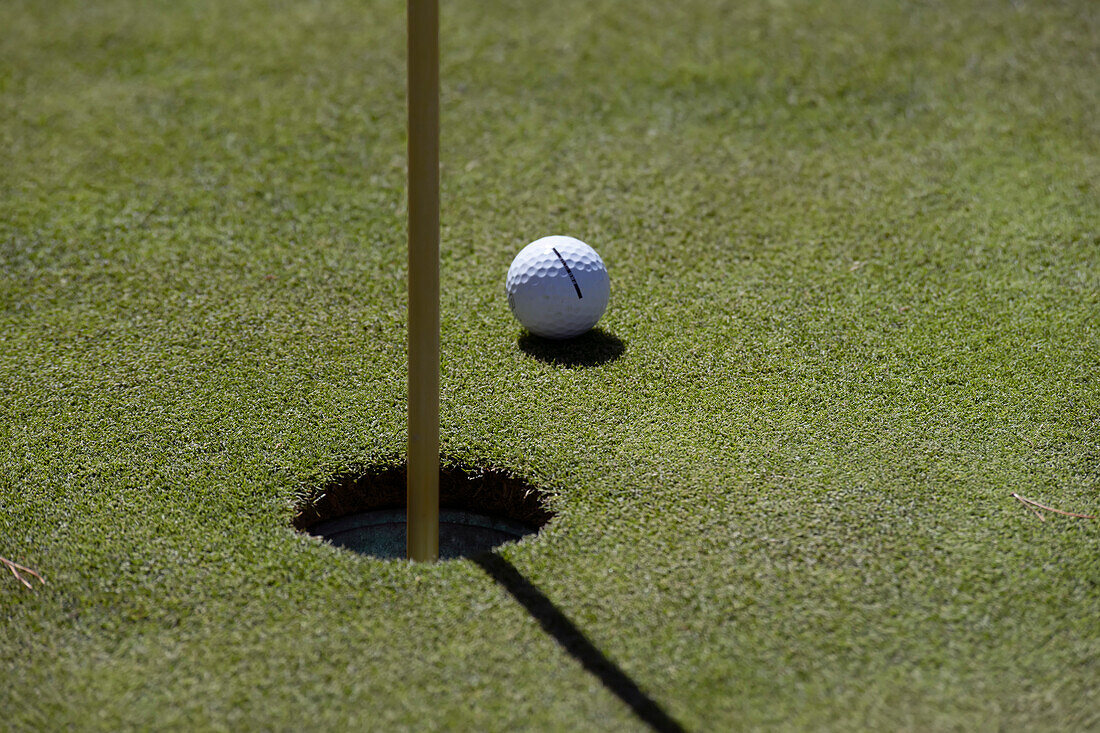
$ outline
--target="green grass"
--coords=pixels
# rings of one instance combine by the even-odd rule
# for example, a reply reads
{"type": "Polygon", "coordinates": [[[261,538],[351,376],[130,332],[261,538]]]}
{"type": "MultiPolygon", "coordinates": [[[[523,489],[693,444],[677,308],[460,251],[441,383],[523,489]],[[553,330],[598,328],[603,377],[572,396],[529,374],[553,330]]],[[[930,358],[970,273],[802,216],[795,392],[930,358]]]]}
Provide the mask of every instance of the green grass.
{"type": "MultiPolygon", "coordinates": [[[[688,729],[1087,729],[1100,725],[1100,521],[1030,514],[1012,492],[1068,510],[1100,515],[1100,18],[1090,0],[994,2],[680,2],[444,3],[442,443],[449,461],[511,469],[550,491],[558,517],[537,539],[503,549],[502,555],[651,698],[688,729]],[[547,363],[525,352],[503,296],[504,271],[522,244],[555,232],[593,243],[612,271],[612,304],[601,326],[625,345],[621,358],[592,367],[547,363]]],[[[34,591],[0,578],[0,726],[17,730],[145,728],[639,729],[641,721],[475,562],[421,566],[357,557],[291,531],[295,503],[333,475],[400,462],[404,447],[404,10],[400,2],[8,2],[0,6],[0,435],[0,554],[39,570],[48,582],[34,591]]]]}

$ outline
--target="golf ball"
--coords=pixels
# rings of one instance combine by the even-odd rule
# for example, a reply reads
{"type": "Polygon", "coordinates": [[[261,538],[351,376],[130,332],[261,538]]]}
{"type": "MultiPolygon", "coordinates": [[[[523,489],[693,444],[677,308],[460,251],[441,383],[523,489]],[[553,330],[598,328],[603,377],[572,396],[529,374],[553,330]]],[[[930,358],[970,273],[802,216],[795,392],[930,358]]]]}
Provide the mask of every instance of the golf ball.
{"type": "Polygon", "coordinates": [[[514,259],[508,271],[505,287],[510,308],[517,320],[533,334],[552,339],[562,339],[577,336],[591,329],[600,319],[607,307],[610,293],[609,275],[603,261],[593,248],[578,239],[565,236],[548,236],[529,243],[514,259]]]}

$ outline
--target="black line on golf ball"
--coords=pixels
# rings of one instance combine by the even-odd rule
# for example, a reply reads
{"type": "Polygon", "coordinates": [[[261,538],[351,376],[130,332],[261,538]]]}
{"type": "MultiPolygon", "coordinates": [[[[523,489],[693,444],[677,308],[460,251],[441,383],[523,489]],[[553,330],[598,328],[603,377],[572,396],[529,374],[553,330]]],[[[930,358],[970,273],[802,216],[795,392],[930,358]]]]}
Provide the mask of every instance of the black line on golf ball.
{"type": "Polygon", "coordinates": [[[578,284],[574,276],[566,262],[556,248],[552,248],[552,249],[559,260],[562,264],[572,283],[575,289],[579,299],[583,299],[583,296],[578,284]]]}

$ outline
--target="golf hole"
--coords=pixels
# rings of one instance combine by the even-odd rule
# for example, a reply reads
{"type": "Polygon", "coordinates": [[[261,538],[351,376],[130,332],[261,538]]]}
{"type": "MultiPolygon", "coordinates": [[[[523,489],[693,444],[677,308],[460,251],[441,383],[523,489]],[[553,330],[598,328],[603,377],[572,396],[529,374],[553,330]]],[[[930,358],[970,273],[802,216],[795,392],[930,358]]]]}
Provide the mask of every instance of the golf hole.
{"type": "MultiPolygon", "coordinates": [[[[536,534],[554,516],[545,505],[545,494],[525,481],[500,470],[460,467],[441,467],[440,472],[440,498],[439,555],[441,560],[478,556],[508,542],[518,541],[536,534]]],[[[307,497],[299,507],[293,522],[293,528],[353,552],[383,559],[406,558],[406,470],[404,465],[373,471],[343,475],[330,481],[307,497]]]]}

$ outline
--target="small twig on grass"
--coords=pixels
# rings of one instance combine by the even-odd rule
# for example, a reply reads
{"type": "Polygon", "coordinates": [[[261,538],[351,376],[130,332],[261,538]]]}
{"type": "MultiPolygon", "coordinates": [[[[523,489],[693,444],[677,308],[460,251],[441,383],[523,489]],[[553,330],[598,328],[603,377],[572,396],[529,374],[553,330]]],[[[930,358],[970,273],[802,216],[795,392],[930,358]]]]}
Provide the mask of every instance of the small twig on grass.
{"type": "Polygon", "coordinates": [[[1022,496],[1016,493],[1012,493],[1012,496],[1018,500],[1037,514],[1035,508],[1041,509],[1069,517],[1089,519],[1097,519],[1097,516],[1070,512],[1054,508],[1040,503],[1022,496]]]}
{"type": "Polygon", "coordinates": [[[28,588],[32,588],[31,583],[22,575],[20,571],[27,573],[37,579],[40,583],[44,584],[45,582],[39,574],[33,570],[0,556],[0,561],[12,571],[16,578],[28,588]]]}
{"type": "Polygon", "coordinates": [[[1042,514],[1036,507],[1024,503],[1025,508],[1035,515],[1040,521],[1045,523],[1046,519],[1042,514]]]}

